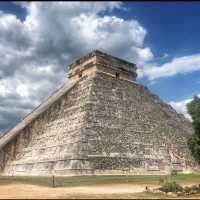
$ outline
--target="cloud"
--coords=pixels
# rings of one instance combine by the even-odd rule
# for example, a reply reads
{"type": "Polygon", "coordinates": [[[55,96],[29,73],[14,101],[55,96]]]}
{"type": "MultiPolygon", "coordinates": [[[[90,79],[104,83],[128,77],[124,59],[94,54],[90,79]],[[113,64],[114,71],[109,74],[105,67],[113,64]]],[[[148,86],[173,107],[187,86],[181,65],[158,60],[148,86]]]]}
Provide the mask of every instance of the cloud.
{"type": "MultiPolygon", "coordinates": [[[[187,98],[189,99],[185,99],[181,101],[170,101],[169,104],[178,112],[184,114],[184,116],[190,120],[192,120],[190,115],[188,114],[186,105],[194,99],[192,98],[187,98]]],[[[196,96],[200,97],[200,93],[199,95],[196,96]]]]}
{"type": "MultiPolygon", "coordinates": [[[[114,15],[106,14],[109,12],[118,9],[125,10],[122,2],[87,2],[83,3],[77,2],[24,2],[18,4],[26,9],[27,15],[24,21],[20,21],[14,14],[8,14],[0,11],[0,92],[0,133],[13,126],[22,118],[47,97],[58,87],[62,84],[67,81],[67,67],[73,60],[81,57],[94,49],[98,49],[119,57],[126,59],[137,64],[139,68],[138,71],[140,77],[146,76],[152,83],[156,83],[156,79],[160,78],[189,73],[200,70],[200,54],[186,56],[175,58],[170,61],[163,64],[159,65],[150,48],[145,45],[145,39],[148,32],[137,20],[131,19],[127,20],[114,15]]],[[[182,113],[189,119],[191,119],[186,109],[186,104],[192,99],[187,99],[177,102],[172,100],[170,103],[178,112],[182,113]]],[[[162,59],[168,58],[168,54],[163,54],[162,59]]]]}
{"type": "Polygon", "coordinates": [[[186,104],[190,102],[191,101],[193,100],[191,99],[185,99],[187,100],[183,100],[178,102],[172,101],[168,103],[178,112],[184,115],[187,119],[191,120],[191,116],[189,115],[187,111],[186,104]]]}
{"type": "Polygon", "coordinates": [[[169,57],[169,54],[166,53],[165,52],[161,58],[164,59],[169,57]]]}
{"type": "Polygon", "coordinates": [[[190,73],[195,71],[200,70],[200,54],[194,54],[196,55],[185,56],[177,58],[175,58],[170,62],[168,62],[160,66],[155,63],[153,64],[148,64],[139,70],[140,77],[144,76],[148,77],[149,80],[153,80],[158,78],[167,77],[173,76],[179,74],[185,74],[190,73]]]}
{"type": "Polygon", "coordinates": [[[20,21],[14,14],[8,14],[0,11],[0,73],[0,133],[11,127],[25,115],[52,93],[57,87],[67,81],[67,67],[73,60],[82,56],[95,49],[98,49],[119,57],[132,61],[139,65],[143,65],[154,58],[150,48],[144,44],[147,31],[139,22],[133,19],[127,20],[117,16],[105,14],[116,9],[120,9],[124,10],[123,3],[117,2],[44,2],[24,2],[18,4],[27,10],[27,15],[24,21],[20,21]]]}

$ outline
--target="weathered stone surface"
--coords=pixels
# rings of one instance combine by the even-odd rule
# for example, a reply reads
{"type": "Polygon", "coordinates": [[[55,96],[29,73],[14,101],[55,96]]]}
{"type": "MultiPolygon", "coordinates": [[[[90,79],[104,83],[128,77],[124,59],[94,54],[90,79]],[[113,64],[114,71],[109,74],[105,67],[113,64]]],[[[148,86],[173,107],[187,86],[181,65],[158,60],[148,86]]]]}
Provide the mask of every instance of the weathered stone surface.
{"type": "MultiPolygon", "coordinates": [[[[113,66],[109,67],[107,65],[112,65],[112,59],[108,55],[107,59],[110,60],[106,63],[106,54],[102,54],[104,62],[98,60],[102,59],[99,52],[96,54],[92,54],[93,64],[83,70],[90,70],[81,77],[76,76],[80,71],[73,72],[72,78],[76,77],[75,83],[71,86],[70,90],[66,90],[54,101],[48,100],[52,103],[28,123],[12,135],[12,129],[9,137],[5,140],[6,135],[0,139],[1,149],[0,148],[1,171],[6,174],[23,175],[48,175],[52,174],[61,175],[114,174],[158,174],[169,173],[171,169],[181,170],[196,169],[197,167],[191,156],[187,146],[186,138],[191,130],[191,124],[183,116],[175,112],[172,107],[166,104],[156,96],[150,93],[147,88],[132,81],[130,77],[136,77],[135,72],[124,69],[122,70],[115,65],[119,62],[114,57],[113,66]],[[120,76],[115,76],[117,71],[120,76]]],[[[82,60],[71,65],[71,69],[75,69],[77,65],[85,66],[84,62],[88,63],[89,56],[82,60]]]]}

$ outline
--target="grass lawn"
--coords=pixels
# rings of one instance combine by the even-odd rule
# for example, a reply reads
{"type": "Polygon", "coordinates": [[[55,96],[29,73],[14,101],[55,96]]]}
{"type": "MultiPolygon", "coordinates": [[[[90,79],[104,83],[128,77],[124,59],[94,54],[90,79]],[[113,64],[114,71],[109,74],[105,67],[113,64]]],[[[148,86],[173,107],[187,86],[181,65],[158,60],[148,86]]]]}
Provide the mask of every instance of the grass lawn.
{"type": "MultiPolygon", "coordinates": [[[[136,175],[128,176],[124,175],[96,176],[84,176],[62,177],[55,177],[55,182],[56,188],[42,188],[40,187],[28,189],[32,185],[45,186],[52,187],[52,177],[32,176],[0,176],[0,199],[2,194],[4,198],[14,198],[16,195],[16,191],[19,191],[18,195],[24,195],[23,197],[27,195],[31,196],[33,198],[38,195],[41,195],[40,198],[45,196],[47,198],[51,197],[52,194],[56,198],[79,199],[145,199],[149,198],[158,199],[171,199],[172,197],[168,195],[148,192],[141,192],[134,191],[134,187],[132,187],[134,183],[137,187],[141,186],[143,191],[147,185],[155,185],[153,186],[159,185],[160,179],[170,179],[180,184],[200,184],[200,174],[178,174],[177,176],[173,176],[153,175],[136,175]],[[82,193],[78,190],[73,190],[77,188],[68,188],[70,187],[79,186],[95,186],[103,184],[103,189],[106,184],[112,189],[112,184],[127,184],[127,188],[128,187],[132,188],[126,192],[121,191],[114,193],[101,192],[91,193],[90,187],[86,188],[86,192],[82,193]],[[26,184],[21,186],[13,184],[26,184]],[[7,189],[3,189],[4,187],[8,187],[7,189]],[[76,192],[70,192],[70,190],[76,192]],[[4,194],[7,193],[7,196],[4,194]]],[[[185,199],[190,198],[200,199],[200,193],[187,196],[181,196],[181,199],[185,199]]],[[[115,188],[118,187],[113,185],[115,188]]],[[[92,189],[94,192],[94,187],[92,189]]]]}
{"type": "MultiPolygon", "coordinates": [[[[55,185],[58,187],[64,187],[81,186],[85,186],[101,184],[116,184],[120,183],[120,184],[124,183],[145,184],[159,184],[159,180],[162,178],[171,178],[170,176],[158,175],[131,175],[133,176],[125,175],[120,175],[116,176],[114,175],[110,175],[108,176],[84,176],[62,177],[55,177],[55,185]]],[[[17,183],[30,184],[36,185],[47,186],[52,187],[52,177],[33,176],[0,176],[0,185],[4,185],[17,183]]],[[[177,176],[173,177],[173,180],[180,184],[190,184],[188,183],[196,184],[200,184],[200,174],[178,174],[177,176]]]]}

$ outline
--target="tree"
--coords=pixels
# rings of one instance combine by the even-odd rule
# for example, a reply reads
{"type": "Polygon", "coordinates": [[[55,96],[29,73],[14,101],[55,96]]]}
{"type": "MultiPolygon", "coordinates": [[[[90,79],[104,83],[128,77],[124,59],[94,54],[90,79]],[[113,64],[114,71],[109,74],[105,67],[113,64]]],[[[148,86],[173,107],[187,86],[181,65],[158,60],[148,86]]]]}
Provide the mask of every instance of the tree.
{"type": "Polygon", "coordinates": [[[194,132],[193,134],[189,136],[188,141],[188,145],[190,149],[192,154],[196,160],[200,163],[200,98],[198,96],[194,96],[193,100],[189,103],[187,104],[187,108],[188,112],[191,116],[192,117],[192,121],[194,132]]]}

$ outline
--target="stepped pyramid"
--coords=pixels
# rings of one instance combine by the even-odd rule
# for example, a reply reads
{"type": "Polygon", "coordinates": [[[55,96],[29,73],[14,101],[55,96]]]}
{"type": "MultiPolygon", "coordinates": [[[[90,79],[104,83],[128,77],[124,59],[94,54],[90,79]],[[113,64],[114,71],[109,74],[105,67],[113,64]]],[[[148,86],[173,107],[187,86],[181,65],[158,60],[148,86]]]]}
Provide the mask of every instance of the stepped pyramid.
{"type": "Polygon", "coordinates": [[[195,169],[196,165],[191,156],[187,146],[187,136],[191,131],[191,123],[185,119],[183,115],[177,113],[170,105],[166,104],[157,96],[153,94],[145,87],[136,82],[136,65],[120,59],[98,51],[93,51],[86,56],[76,61],[69,66],[69,83],[62,87],[28,115],[12,129],[5,134],[0,140],[0,168],[2,174],[13,175],[64,175],[119,174],[163,174],[168,173],[173,169],[183,171],[195,169]]]}

